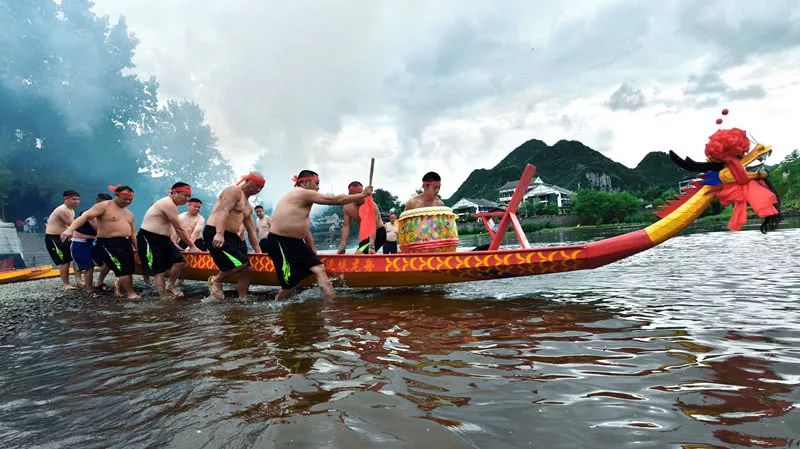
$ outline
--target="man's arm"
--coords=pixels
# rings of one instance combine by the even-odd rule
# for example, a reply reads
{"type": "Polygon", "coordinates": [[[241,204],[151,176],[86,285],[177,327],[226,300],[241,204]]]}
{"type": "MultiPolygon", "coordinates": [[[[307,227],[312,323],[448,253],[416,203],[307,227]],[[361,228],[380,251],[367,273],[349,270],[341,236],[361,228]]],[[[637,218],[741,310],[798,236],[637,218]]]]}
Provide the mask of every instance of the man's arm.
{"type": "Polygon", "coordinates": [[[72,237],[76,229],[84,224],[90,219],[95,218],[100,216],[104,213],[105,209],[105,203],[98,203],[91,208],[85,212],[79,217],[73,221],[71,223],[63,233],[62,231],[61,238],[63,242],[72,237]]]}
{"type": "Polygon", "coordinates": [[[337,254],[344,254],[346,250],[346,246],[349,238],[350,228],[350,222],[351,220],[349,214],[345,211],[343,214],[343,223],[341,233],[340,242],[337,250],[337,254]]]}
{"type": "Polygon", "coordinates": [[[130,212],[130,218],[129,220],[131,232],[129,239],[134,250],[138,252],[138,244],[136,236],[135,223],[135,219],[134,215],[130,212]]]}
{"type": "Polygon", "coordinates": [[[163,209],[163,211],[178,237],[186,243],[190,251],[200,251],[194,244],[194,240],[192,240],[183,228],[180,222],[177,206],[172,203],[168,203],[163,209]]]}
{"type": "Polygon", "coordinates": [[[201,233],[205,223],[205,219],[201,217],[200,216],[193,228],[191,233],[190,238],[193,242],[197,240],[200,234],[201,233]]]}
{"type": "Polygon", "coordinates": [[[260,254],[261,252],[259,244],[257,238],[255,226],[251,214],[246,214],[243,222],[245,229],[246,229],[249,241],[254,253],[260,254]]]}
{"type": "Polygon", "coordinates": [[[67,226],[71,225],[74,220],[74,212],[71,213],[71,211],[65,208],[65,209],[61,210],[59,214],[61,219],[63,223],[67,226]]]}
{"type": "Polygon", "coordinates": [[[303,190],[304,194],[304,199],[312,203],[328,205],[345,205],[366,197],[372,194],[373,190],[373,186],[368,186],[364,188],[363,192],[357,194],[341,195],[325,195],[313,190],[303,190]]]}

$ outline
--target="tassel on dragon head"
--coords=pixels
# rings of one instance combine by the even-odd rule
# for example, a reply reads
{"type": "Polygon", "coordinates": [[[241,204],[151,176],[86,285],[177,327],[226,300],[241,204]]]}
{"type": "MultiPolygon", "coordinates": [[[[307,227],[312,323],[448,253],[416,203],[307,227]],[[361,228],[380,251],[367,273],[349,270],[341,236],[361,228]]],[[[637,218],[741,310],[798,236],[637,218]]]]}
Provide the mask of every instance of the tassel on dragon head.
{"type": "Polygon", "coordinates": [[[765,219],[760,228],[763,233],[776,229],[780,219],[780,203],[777,193],[768,180],[768,172],[763,169],[763,162],[771,153],[771,147],[757,144],[751,149],[749,140],[745,131],[737,128],[719,130],[710,136],[705,148],[706,162],[696,162],[688,157],[683,159],[670,150],[670,157],[678,166],[688,171],[700,172],[701,185],[711,186],[710,192],[714,192],[722,205],[734,204],[734,210],[727,227],[733,231],[741,230],[747,219],[748,204],[758,216],[765,219]]]}

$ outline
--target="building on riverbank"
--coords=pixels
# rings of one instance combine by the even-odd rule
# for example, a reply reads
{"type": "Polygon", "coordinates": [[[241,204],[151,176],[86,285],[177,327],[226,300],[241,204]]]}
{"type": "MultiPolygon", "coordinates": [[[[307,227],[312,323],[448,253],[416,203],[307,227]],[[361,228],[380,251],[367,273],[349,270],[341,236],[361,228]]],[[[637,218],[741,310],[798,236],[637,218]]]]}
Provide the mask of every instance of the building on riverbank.
{"type": "Polygon", "coordinates": [[[462,198],[453,205],[452,208],[453,212],[459,216],[459,220],[470,220],[473,213],[480,213],[489,212],[500,209],[500,205],[497,203],[483,199],[462,198]]]}
{"type": "Polygon", "coordinates": [[[25,264],[22,253],[22,246],[14,223],[9,223],[0,221],[0,271],[5,271],[17,268],[25,268],[25,264]]]}
{"type": "MultiPolygon", "coordinates": [[[[554,205],[558,207],[560,213],[569,213],[571,206],[571,200],[575,192],[569,190],[558,186],[544,183],[540,177],[536,177],[529,186],[522,200],[532,202],[536,207],[540,204],[547,205],[554,205]]],[[[519,181],[510,181],[499,188],[499,201],[504,207],[510,201],[519,181]]]]}

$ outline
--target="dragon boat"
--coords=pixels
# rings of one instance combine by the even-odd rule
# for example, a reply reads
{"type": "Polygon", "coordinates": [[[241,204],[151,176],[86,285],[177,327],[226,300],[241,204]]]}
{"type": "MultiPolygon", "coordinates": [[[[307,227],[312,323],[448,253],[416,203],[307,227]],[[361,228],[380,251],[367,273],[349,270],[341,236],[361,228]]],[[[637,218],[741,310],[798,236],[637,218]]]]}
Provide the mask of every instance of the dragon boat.
{"type": "MultiPolygon", "coordinates": [[[[697,219],[716,197],[724,204],[734,203],[735,207],[729,228],[738,230],[746,219],[746,210],[748,203],[763,219],[762,232],[775,228],[779,219],[779,202],[767,180],[768,173],[761,169],[761,163],[771,152],[771,147],[758,144],[751,151],[744,131],[735,129],[717,131],[709,144],[714,143],[714,137],[723,132],[739,131],[737,146],[723,140],[731,135],[720,135],[718,139],[728,153],[736,153],[736,157],[724,155],[713,158],[705,147],[709,162],[698,163],[689,158],[683,159],[670,151],[670,156],[676,164],[690,171],[704,173],[655,214],[661,219],[643,229],[587,244],[531,248],[515,213],[536,170],[528,163],[505,211],[476,214],[472,216],[482,219],[492,240],[487,249],[480,251],[440,251],[402,253],[394,254],[355,255],[319,255],[330,277],[347,287],[380,287],[428,285],[518,277],[597,268],[654,247],[678,234],[697,219]],[[514,229],[521,248],[501,249],[500,245],[509,227],[514,229]],[[497,229],[490,225],[490,219],[500,219],[497,229]]],[[[186,253],[184,275],[186,279],[205,280],[218,271],[209,253],[186,253]]],[[[251,278],[253,284],[279,286],[273,261],[265,254],[250,254],[249,261],[254,271],[251,278]]],[[[316,279],[310,275],[301,285],[312,285],[316,279]]]]}

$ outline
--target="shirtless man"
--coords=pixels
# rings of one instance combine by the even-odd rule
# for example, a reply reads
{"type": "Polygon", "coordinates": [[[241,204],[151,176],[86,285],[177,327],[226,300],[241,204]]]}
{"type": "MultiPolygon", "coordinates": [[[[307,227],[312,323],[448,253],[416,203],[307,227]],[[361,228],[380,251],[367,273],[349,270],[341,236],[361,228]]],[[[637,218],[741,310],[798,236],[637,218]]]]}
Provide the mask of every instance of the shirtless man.
{"type": "MultiPolygon", "coordinates": [[[[83,283],[90,296],[95,296],[93,280],[94,268],[97,262],[101,260],[98,256],[95,246],[96,230],[97,228],[96,219],[91,219],[82,225],[76,228],[71,240],[70,250],[76,266],[76,276],[83,274],[83,283]]],[[[98,266],[102,267],[100,272],[99,283],[98,285],[102,285],[109,270],[101,261],[98,266]]],[[[111,200],[111,196],[105,193],[99,193],[96,197],[95,204],[105,201],[111,200]]],[[[86,211],[81,211],[79,215],[83,214],[86,211]]]]}
{"type": "Polygon", "coordinates": [[[141,248],[140,258],[143,275],[154,276],[156,289],[160,297],[164,298],[170,296],[180,298],[184,296],[183,292],[176,288],[175,283],[181,276],[184,264],[184,258],[179,249],[171,239],[172,232],[176,233],[181,240],[186,243],[190,251],[199,251],[190,237],[181,224],[178,217],[178,206],[186,204],[191,197],[191,188],[187,183],[177,182],[171,188],[169,195],[156,201],[146,212],[143,218],[137,238],[138,248],[141,248]],[[169,281],[165,280],[165,274],[168,270],[169,281]]]}
{"type": "Polygon", "coordinates": [[[257,237],[259,242],[260,250],[265,253],[266,238],[270,231],[271,225],[271,217],[264,214],[263,206],[259,205],[254,208],[257,217],[256,222],[257,237]]]}
{"type": "Polygon", "coordinates": [[[423,187],[423,192],[411,198],[405,205],[405,211],[425,207],[444,206],[444,204],[438,197],[441,184],[441,177],[436,172],[428,172],[422,177],[423,187]]]}
{"type": "MultiPolygon", "coordinates": [[[[70,264],[73,260],[70,249],[70,242],[62,241],[60,234],[72,224],[75,216],[75,207],[80,203],[80,195],[76,192],[72,190],[63,191],[63,204],[54,209],[47,220],[45,232],[45,246],[55,265],[59,266],[59,271],[64,291],[75,289],[69,282],[69,272],[70,264]]],[[[81,279],[76,272],[76,284],[81,279]]]]}
{"type": "Polygon", "coordinates": [[[383,254],[393,254],[397,253],[398,248],[397,241],[397,227],[396,222],[397,216],[393,212],[389,216],[389,222],[385,223],[386,235],[386,242],[383,247],[383,254]]]}
{"type": "MultiPolygon", "coordinates": [[[[199,198],[190,198],[188,202],[188,211],[179,214],[178,218],[184,231],[188,234],[190,239],[200,251],[206,251],[207,248],[201,237],[202,230],[205,225],[205,220],[200,213],[202,202],[199,198]]],[[[173,231],[172,236],[173,242],[183,249],[189,248],[189,246],[181,240],[177,233],[173,231]]]]}
{"type": "MultiPolygon", "coordinates": [[[[368,237],[360,241],[355,253],[370,254],[375,254],[383,245],[386,241],[386,230],[377,205],[375,205],[375,229],[370,229],[368,237]]],[[[352,220],[361,225],[361,207],[364,203],[366,199],[360,199],[345,205],[343,208],[343,224],[340,241],[337,252],[344,255],[350,232],[350,224],[352,220]]],[[[353,181],[348,186],[348,194],[356,194],[364,192],[363,185],[358,181],[353,181]]]]}
{"type": "Polygon", "coordinates": [[[320,287],[329,298],[335,297],[335,293],[325,271],[325,267],[317,257],[310,229],[310,211],[313,204],[342,205],[366,198],[373,192],[372,186],[367,186],[361,193],[355,194],[330,196],[318,193],[320,181],[317,173],[309,170],[303,170],[293,179],[296,186],[278,202],[273,212],[271,229],[267,237],[266,246],[267,252],[273,261],[281,287],[275,298],[277,300],[287,297],[293,294],[297,285],[312,272],[316,277],[320,287]]]}
{"type": "Polygon", "coordinates": [[[203,231],[203,239],[208,246],[208,250],[220,272],[207,280],[211,296],[216,299],[224,299],[224,294],[221,283],[230,276],[238,274],[237,290],[240,297],[247,297],[251,271],[249,264],[246,244],[238,234],[242,225],[246,229],[250,243],[255,253],[260,253],[254,225],[252,218],[252,207],[248,201],[249,197],[260,192],[265,184],[265,180],[259,172],[251,172],[241,178],[236,185],[225,188],[220,193],[203,231]]]}
{"type": "Polygon", "coordinates": [[[114,191],[115,199],[98,203],[78,217],[68,228],[61,233],[61,240],[65,241],[72,237],[76,229],[96,217],[97,231],[96,245],[104,263],[118,276],[114,285],[115,296],[120,296],[123,288],[128,299],[137,299],[138,297],[133,287],[132,278],[135,268],[134,251],[137,246],[134,220],[134,216],[127,208],[132,202],[134,198],[134,190],[128,186],[109,186],[109,190],[114,191]]]}

